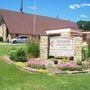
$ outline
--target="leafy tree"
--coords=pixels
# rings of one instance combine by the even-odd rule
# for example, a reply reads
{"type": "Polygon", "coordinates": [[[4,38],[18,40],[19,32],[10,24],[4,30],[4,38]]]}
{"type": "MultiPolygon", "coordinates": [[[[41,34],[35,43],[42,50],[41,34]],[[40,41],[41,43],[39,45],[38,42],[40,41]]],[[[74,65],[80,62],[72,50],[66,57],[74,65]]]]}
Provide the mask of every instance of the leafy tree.
{"type": "Polygon", "coordinates": [[[80,29],[82,29],[86,31],[90,31],[90,21],[78,21],[77,24],[78,25],[80,29]]]}

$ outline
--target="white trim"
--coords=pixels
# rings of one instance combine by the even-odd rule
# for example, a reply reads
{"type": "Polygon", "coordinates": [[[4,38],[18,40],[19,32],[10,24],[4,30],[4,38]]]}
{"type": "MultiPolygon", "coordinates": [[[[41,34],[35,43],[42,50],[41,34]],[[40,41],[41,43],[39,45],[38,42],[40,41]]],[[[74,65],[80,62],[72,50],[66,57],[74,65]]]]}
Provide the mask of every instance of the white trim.
{"type": "Polygon", "coordinates": [[[78,29],[65,28],[67,29],[63,29],[51,30],[46,31],[46,34],[56,34],[66,32],[74,32],[81,33],[83,32],[76,30],[78,29]]]}
{"type": "Polygon", "coordinates": [[[86,31],[88,32],[81,32],[84,34],[90,34],[90,31],[86,31]]]}

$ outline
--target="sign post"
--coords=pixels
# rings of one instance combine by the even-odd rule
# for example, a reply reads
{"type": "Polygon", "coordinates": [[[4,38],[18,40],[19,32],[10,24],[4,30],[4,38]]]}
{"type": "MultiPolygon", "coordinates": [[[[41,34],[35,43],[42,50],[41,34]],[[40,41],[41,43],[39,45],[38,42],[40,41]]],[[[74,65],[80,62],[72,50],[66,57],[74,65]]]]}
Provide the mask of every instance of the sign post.
{"type": "Polygon", "coordinates": [[[74,60],[77,61],[81,61],[82,59],[82,37],[74,37],[73,41],[74,45],[74,60]]]}
{"type": "Polygon", "coordinates": [[[47,59],[48,57],[48,36],[41,36],[40,39],[40,58],[43,59],[47,59]]]}

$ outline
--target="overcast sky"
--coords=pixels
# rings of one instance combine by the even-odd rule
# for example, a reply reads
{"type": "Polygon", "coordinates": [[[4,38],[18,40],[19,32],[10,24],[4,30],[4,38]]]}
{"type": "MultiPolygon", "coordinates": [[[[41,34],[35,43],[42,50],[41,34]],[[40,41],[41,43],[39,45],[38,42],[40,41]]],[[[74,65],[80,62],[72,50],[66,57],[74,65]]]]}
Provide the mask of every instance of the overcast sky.
{"type": "MultiPolygon", "coordinates": [[[[34,9],[36,12],[36,14],[43,15],[43,16],[56,17],[62,19],[70,20],[71,21],[76,21],[74,22],[81,20],[90,20],[90,0],[36,0],[37,1],[36,6],[34,6],[35,0],[27,0],[23,0],[24,8],[24,12],[27,13],[34,13],[34,9]]],[[[22,0],[0,0],[0,9],[6,9],[15,11],[19,11],[20,9],[20,1],[22,0]]]]}

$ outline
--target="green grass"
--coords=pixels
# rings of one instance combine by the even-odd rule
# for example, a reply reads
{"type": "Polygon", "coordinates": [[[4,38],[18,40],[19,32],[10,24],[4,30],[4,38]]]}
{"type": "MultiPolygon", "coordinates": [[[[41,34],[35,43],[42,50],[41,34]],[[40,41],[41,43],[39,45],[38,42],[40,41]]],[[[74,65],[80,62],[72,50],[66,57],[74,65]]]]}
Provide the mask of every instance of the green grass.
{"type": "MultiPolygon", "coordinates": [[[[90,90],[90,74],[78,74],[74,75],[76,74],[72,75],[51,75],[51,76],[47,74],[41,73],[30,73],[23,71],[19,69],[18,68],[18,67],[12,64],[8,64],[1,60],[0,61],[0,90],[90,90]]],[[[22,45],[12,45],[8,44],[10,45],[5,44],[5,45],[0,44],[0,54],[1,56],[7,54],[8,50],[12,47],[14,46],[15,47],[22,47],[26,48],[25,45],[21,44],[22,45]]]]}
{"type": "Polygon", "coordinates": [[[90,74],[84,74],[68,75],[52,75],[52,76],[42,73],[29,73],[18,69],[15,65],[11,64],[8,64],[0,60],[0,90],[90,90],[90,74]]]}
{"type": "Polygon", "coordinates": [[[0,56],[7,55],[9,50],[13,48],[18,48],[22,47],[22,48],[26,49],[26,44],[14,44],[4,43],[0,43],[0,56]]]}

